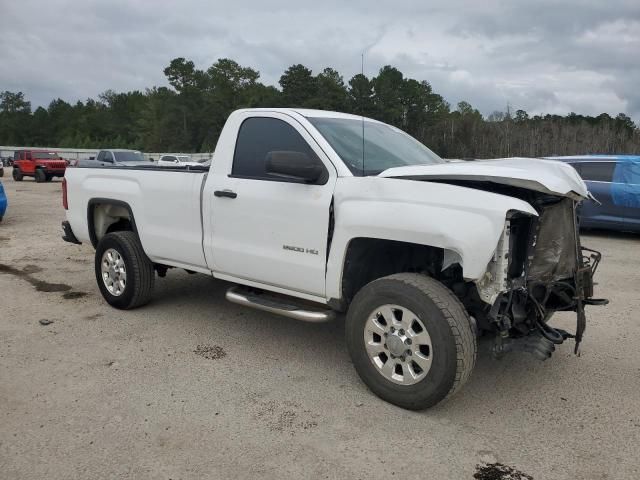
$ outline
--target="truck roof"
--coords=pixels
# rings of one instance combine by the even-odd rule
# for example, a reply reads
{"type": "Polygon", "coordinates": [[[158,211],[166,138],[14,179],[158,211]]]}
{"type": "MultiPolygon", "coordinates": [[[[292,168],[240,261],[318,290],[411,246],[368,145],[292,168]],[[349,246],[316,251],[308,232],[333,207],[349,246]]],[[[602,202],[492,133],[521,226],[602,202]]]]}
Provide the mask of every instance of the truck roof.
{"type": "MultiPolygon", "coordinates": [[[[296,113],[305,117],[310,117],[315,118],[320,117],[362,120],[362,116],[332,111],[314,109],[296,108],[249,108],[237,110],[243,112],[269,112],[292,113],[296,113]]],[[[379,123],[381,123],[376,120],[365,117],[364,118],[368,121],[379,123]]]]}

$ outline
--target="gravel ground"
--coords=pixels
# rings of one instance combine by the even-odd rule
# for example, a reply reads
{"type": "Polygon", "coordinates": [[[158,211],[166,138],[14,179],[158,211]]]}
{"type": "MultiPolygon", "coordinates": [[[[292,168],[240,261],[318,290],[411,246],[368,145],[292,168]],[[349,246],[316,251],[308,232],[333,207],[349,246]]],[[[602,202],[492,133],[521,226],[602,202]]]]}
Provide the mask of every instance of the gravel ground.
{"type": "MultiPolygon", "coordinates": [[[[9,167],[3,180],[10,204],[0,230],[0,475],[6,479],[128,478],[387,478],[490,479],[519,478],[512,468],[535,479],[637,479],[640,475],[639,447],[640,443],[640,236],[603,233],[586,234],[582,243],[604,252],[596,293],[612,300],[608,307],[590,307],[582,357],[572,355],[573,344],[561,345],[550,361],[540,362],[524,354],[512,354],[499,361],[490,357],[490,342],[481,341],[477,366],[468,384],[451,401],[424,412],[407,412],[375,398],[357,377],[346,351],[342,321],[323,325],[306,324],[235,306],[223,300],[226,283],[174,270],[158,281],[153,303],[129,313],[112,309],[102,300],[94,279],[92,247],[67,244],[60,239],[61,206],[60,181],[38,185],[30,179],[14,183],[9,167]],[[505,464],[480,468],[482,462],[505,464]]],[[[573,318],[566,313],[553,319],[558,326],[573,329],[573,318]]]]}

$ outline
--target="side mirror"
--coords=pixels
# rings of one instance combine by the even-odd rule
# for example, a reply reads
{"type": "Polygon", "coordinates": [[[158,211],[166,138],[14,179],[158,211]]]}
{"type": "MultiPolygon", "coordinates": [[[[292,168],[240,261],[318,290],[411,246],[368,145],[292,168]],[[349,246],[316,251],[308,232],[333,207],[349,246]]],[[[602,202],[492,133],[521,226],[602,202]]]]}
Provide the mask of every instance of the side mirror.
{"type": "Polygon", "coordinates": [[[314,159],[305,153],[296,151],[272,151],[267,153],[266,160],[266,172],[279,177],[302,181],[309,183],[317,182],[323,174],[324,170],[320,162],[316,159],[314,159]]]}

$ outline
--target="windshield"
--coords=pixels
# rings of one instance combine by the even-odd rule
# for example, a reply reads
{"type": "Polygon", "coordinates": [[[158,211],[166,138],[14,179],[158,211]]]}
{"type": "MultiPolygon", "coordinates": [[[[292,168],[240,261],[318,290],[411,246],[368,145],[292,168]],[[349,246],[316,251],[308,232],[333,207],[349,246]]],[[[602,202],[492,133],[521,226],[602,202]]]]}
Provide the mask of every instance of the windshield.
{"type": "Polygon", "coordinates": [[[363,138],[363,122],[358,119],[312,117],[308,119],[320,132],[355,176],[370,175],[376,175],[389,168],[413,165],[424,165],[445,163],[440,157],[422,144],[401,130],[386,124],[368,121],[364,121],[364,142],[363,138]]]}
{"type": "Polygon", "coordinates": [[[35,159],[53,160],[60,159],[60,158],[56,153],[50,152],[32,152],[32,158],[35,159]]]}
{"type": "Polygon", "coordinates": [[[112,153],[114,153],[116,162],[128,162],[145,161],[144,157],[142,153],[138,151],[116,151],[112,153]]]}

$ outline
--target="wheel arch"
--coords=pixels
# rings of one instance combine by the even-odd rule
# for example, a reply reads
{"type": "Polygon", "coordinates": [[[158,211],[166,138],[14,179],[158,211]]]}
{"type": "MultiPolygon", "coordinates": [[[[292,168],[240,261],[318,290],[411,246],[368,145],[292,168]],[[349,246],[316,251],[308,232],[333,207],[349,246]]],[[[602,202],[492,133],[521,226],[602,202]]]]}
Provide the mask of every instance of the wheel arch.
{"type": "Polygon", "coordinates": [[[132,231],[138,235],[138,231],[135,220],[132,208],[128,203],[117,199],[101,198],[93,198],[88,201],[87,212],[87,221],[89,237],[92,245],[95,249],[99,241],[106,233],[110,233],[116,231],[132,231]]]}
{"type": "Polygon", "coordinates": [[[461,258],[458,253],[451,249],[424,244],[389,239],[368,237],[355,237],[349,240],[345,250],[337,291],[341,297],[329,299],[329,305],[338,310],[345,311],[353,298],[362,287],[375,280],[397,273],[423,273],[438,279],[446,277],[450,279],[462,281],[462,273],[461,258]]]}

